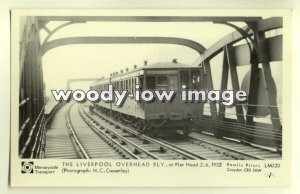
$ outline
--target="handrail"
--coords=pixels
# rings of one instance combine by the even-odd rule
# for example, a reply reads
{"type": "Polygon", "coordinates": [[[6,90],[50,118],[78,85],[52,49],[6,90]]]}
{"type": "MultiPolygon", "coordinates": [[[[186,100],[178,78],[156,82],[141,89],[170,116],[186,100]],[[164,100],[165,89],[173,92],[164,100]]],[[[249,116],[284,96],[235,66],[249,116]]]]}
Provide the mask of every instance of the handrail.
{"type": "Polygon", "coordinates": [[[21,159],[26,151],[27,151],[28,147],[28,146],[31,142],[32,136],[36,127],[37,124],[42,117],[43,119],[43,116],[42,116],[44,112],[44,106],[43,106],[36,120],[35,121],[35,122],[31,129],[28,137],[25,144],[20,152],[19,156],[21,159]]]}

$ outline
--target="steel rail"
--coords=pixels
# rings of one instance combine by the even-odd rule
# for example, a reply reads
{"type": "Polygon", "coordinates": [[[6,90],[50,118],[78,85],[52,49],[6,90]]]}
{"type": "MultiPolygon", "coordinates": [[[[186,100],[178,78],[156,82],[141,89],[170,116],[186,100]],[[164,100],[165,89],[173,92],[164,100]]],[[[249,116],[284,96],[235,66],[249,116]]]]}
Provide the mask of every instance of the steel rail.
{"type": "MultiPolygon", "coordinates": [[[[93,120],[88,116],[79,110],[81,116],[88,126],[96,132],[100,137],[108,139],[110,142],[116,145],[121,149],[127,153],[125,154],[131,155],[129,156],[135,159],[141,159],[129,150],[123,146],[118,142],[107,134],[99,129],[97,125],[94,124],[94,122],[98,123],[99,126],[100,124],[100,123],[93,120]]],[[[125,141],[129,144],[133,146],[137,149],[138,149],[143,152],[144,152],[148,155],[149,155],[155,159],[159,159],[158,158],[150,153],[149,153],[145,150],[141,148],[133,143],[123,138],[117,134],[114,133],[114,135],[118,136],[118,138],[120,138],[125,141]]],[[[105,129],[111,131],[109,132],[113,133],[113,131],[107,128],[106,127],[105,129]]]]}
{"type": "Polygon", "coordinates": [[[234,153],[255,159],[260,160],[265,160],[265,159],[260,157],[245,153],[246,152],[242,152],[228,147],[220,145],[221,144],[214,143],[203,139],[199,139],[194,137],[188,136],[189,139],[187,140],[192,141],[201,142],[207,144],[217,147],[222,149],[227,150],[234,153]]]}
{"type": "Polygon", "coordinates": [[[70,136],[72,140],[73,138],[73,142],[76,148],[78,148],[75,150],[79,151],[81,156],[85,159],[90,159],[90,157],[87,152],[84,148],[82,144],[80,143],[79,139],[78,139],[73,126],[70,120],[70,111],[72,107],[75,103],[73,103],[69,108],[66,114],[66,123],[67,127],[69,130],[70,136]]]}

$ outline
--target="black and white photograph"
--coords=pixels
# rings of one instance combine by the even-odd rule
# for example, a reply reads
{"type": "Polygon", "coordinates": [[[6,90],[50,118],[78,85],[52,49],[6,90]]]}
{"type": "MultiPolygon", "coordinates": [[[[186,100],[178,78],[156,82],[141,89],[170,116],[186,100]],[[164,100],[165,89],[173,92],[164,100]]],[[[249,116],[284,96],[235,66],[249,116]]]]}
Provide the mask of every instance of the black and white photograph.
{"type": "MultiPolygon", "coordinates": [[[[254,177],[256,171],[262,179],[277,173],[265,169],[272,168],[282,172],[281,160],[288,159],[289,144],[282,136],[287,132],[285,99],[290,93],[283,80],[287,76],[285,52],[287,36],[286,17],[282,12],[236,12],[224,11],[224,15],[215,12],[200,14],[194,10],[191,15],[183,11],[169,11],[165,13],[161,10],[150,12],[141,10],[108,12],[81,10],[12,10],[12,36],[20,39],[12,41],[12,120],[12,158],[18,158],[21,174],[56,174],[56,170],[46,172],[44,167],[37,167],[37,163],[50,166],[52,161],[59,161],[58,173],[95,173],[95,168],[84,171],[71,169],[80,166],[98,166],[99,173],[107,174],[116,172],[126,174],[134,173],[131,167],[147,168],[154,167],[166,169],[173,167],[172,173],[179,173],[175,167],[189,168],[189,174],[197,167],[197,171],[205,169],[206,173],[213,169],[215,174],[219,167],[227,173],[247,173],[254,177]],[[122,167],[116,171],[113,166],[122,167]]],[[[186,185],[203,185],[193,182],[186,185]]],[[[174,184],[167,181],[165,185],[174,184]]]]}

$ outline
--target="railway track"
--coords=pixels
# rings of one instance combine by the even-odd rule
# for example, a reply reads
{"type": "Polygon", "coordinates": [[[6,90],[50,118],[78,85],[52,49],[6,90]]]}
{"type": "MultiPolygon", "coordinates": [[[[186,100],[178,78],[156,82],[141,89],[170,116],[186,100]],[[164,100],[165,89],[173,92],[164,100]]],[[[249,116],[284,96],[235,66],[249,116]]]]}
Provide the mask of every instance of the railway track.
{"type": "Polygon", "coordinates": [[[110,159],[151,159],[155,160],[162,159],[199,159],[191,154],[170,147],[170,146],[159,143],[153,139],[141,138],[120,128],[109,123],[101,122],[97,121],[85,110],[78,104],[74,103],[65,105],[57,114],[54,119],[51,127],[47,133],[45,154],[45,158],[76,158],[91,159],[95,158],[110,159]]]}
{"type": "Polygon", "coordinates": [[[133,136],[138,136],[141,140],[145,140],[149,139],[154,140],[163,148],[173,149],[177,151],[181,151],[183,153],[187,153],[193,157],[193,159],[216,160],[257,160],[274,159],[278,159],[282,157],[277,153],[272,151],[259,148],[225,140],[223,139],[217,139],[213,137],[203,134],[193,133],[187,137],[180,135],[173,139],[169,139],[165,140],[158,138],[153,139],[144,135],[139,134],[137,131],[108,117],[100,112],[96,111],[95,114],[97,115],[101,122],[106,122],[112,125],[117,126],[133,136]]]}
{"type": "Polygon", "coordinates": [[[45,153],[45,158],[83,158],[87,159],[98,158],[105,158],[116,159],[131,158],[130,154],[122,153],[113,146],[111,146],[104,140],[98,137],[96,133],[89,127],[81,117],[78,111],[77,107],[74,103],[65,105],[56,115],[50,129],[47,133],[45,153]]]}
{"type": "Polygon", "coordinates": [[[44,158],[55,158],[70,159],[74,159],[79,158],[79,157],[73,144],[68,130],[66,125],[65,116],[67,111],[68,113],[69,105],[70,104],[66,104],[56,113],[50,126],[47,130],[46,137],[46,144],[45,149],[44,158]]]}
{"type": "Polygon", "coordinates": [[[193,133],[186,137],[179,134],[175,138],[163,139],[149,137],[138,132],[132,128],[114,120],[111,118],[97,111],[91,114],[86,106],[75,103],[71,104],[69,103],[60,110],[55,117],[47,133],[47,137],[45,153],[45,158],[81,158],[90,159],[94,158],[113,159],[150,159],[157,160],[161,159],[165,160],[172,159],[205,160],[252,160],[277,159],[281,157],[280,154],[259,148],[243,145],[238,143],[215,138],[207,135],[197,133],[193,133]]]}
{"type": "Polygon", "coordinates": [[[93,116],[88,112],[87,107],[82,106],[79,108],[82,116],[88,125],[96,131],[103,133],[109,136],[114,139],[116,144],[124,146],[128,146],[127,150],[131,150],[134,154],[135,152],[139,157],[136,159],[188,159],[192,160],[201,159],[205,159],[200,157],[199,157],[190,152],[175,148],[169,145],[162,142],[146,136],[142,135],[135,131],[97,112],[93,116]]]}
{"type": "Polygon", "coordinates": [[[280,154],[275,151],[268,149],[267,149],[253,145],[246,145],[242,144],[239,142],[232,141],[225,139],[218,139],[211,136],[199,133],[193,133],[189,134],[188,140],[194,144],[205,144],[209,145],[213,147],[227,150],[231,152],[235,158],[239,159],[241,157],[245,157],[241,159],[257,159],[264,160],[281,159],[281,154],[280,154]]]}
{"type": "Polygon", "coordinates": [[[196,154],[203,155],[208,159],[213,160],[256,160],[275,159],[279,159],[282,157],[278,153],[242,144],[235,142],[228,141],[223,139],[217,139],[213,137],[201,134],[193,133],[186,137],[180,134],[176,139],[160,140],[178,148],[192,152],[196,154]]]}

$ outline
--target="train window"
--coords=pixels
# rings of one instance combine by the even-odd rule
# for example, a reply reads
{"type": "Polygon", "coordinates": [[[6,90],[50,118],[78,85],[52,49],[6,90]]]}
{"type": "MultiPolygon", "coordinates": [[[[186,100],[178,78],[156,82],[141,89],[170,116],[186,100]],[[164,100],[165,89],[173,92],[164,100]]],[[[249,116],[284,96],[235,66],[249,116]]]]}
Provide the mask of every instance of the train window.
{"type": "Polygon", "coordinates": [[[134,78],[132,78],[132,83],[134,89],[136,84],[136,79],[134,78]]]}
{"type": "Polygon", "coordinates": [[[157,75],[157,82],[156,86],[158,86],[155,88],[162,90],[167,90],[168,88],[168,80],[167,76],[163,75],[159,75],[158,77],[157,75]]]}
{"type": "Polygon", "coordinates": [[[133,94],[133,79],[131,77],[130,82],[130,93],[133,94]]]}
{"type": "Polygon", "coordinates": [[[180,72],[180,76],[181,80],[180,78],[180,84],[183,85],[184,84],[188,86],[190,85],[189,80],[189,71],[188,70],[184,70],[180,72]]]}
{"type": "Polygon", "coordinates": [[[131,79],[128,79],[128,88],[127,88],[129,93],[131,93],[131,79]]]}
{"type": "Polygon", "coordinates": [[[192,70],[191,74],[192,82],[192,87],[195,88],[200,88],[200,70],[192,70]]]}
{"type": "Polygon", "coordinates": [[[177,80],[178,82],[178,76],[176,75],[170,75],[169,78],[169,90],[173,90],[177,91],[178,89],[178,85],[177,80]]]}
{"type": "Polygon", "coordinates": [[[135,78],[132,78],[132,93],[134,93],[135,85],[135,78]]]}
{"type": "Polygon", "coordinates": [[[146,79],[146,89],[151,90],[155,89],[155,76],[147,76],[146,79]]]}
{"type": "Polygon", "coordinates": [[[136,85],[137,83],[140,87],[138,88],[141,90],[143,90],[144,86],[144,77],[143,76],[139,76],[138,78],[137,76],[136,85]]]}
{"type": "Polygon", "coordinates": [[[131,91],[132,87],[131,80],[130,78],[128,81],[128,92],[131,93],[133,93],[131,91]]]}

